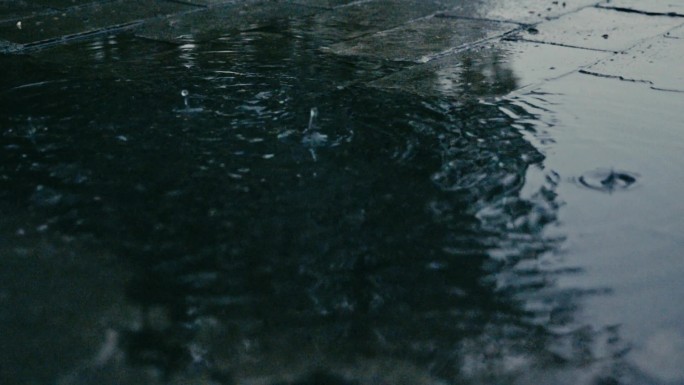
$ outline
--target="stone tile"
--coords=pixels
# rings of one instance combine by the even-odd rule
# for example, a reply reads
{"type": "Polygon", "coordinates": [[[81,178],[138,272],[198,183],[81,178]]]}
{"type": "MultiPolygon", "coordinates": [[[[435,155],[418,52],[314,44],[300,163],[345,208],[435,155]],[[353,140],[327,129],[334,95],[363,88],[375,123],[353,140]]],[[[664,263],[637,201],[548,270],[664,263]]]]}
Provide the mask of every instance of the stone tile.
{"type": "Polygon", "coordinates": [[[163,1],[149,1],[144,3],[134,0],[120,0],[79,8],[67,13],[56,13],[37,16],[22,20],[22,28],[20,29],[12,22],[0,24],[0,38],[13,43],[26,44],[31,44],[96,32],[105,29],[122,26],[152,17],[190,10],[192,6],[163,1]]]}
{"type": "Polygon", "coordinates": [[[261,28],[280,20],[305,17],[317,12],[315,8],[286,3],[277,3],[269,1],[244,1],[242,2],[222,5],[195,12],[172,16],[167,18],[146,23],[137,33],[138,36],[151,39],[171,42],[204,41],[216,38],[239,31],[261,28]]]}
{"type": "Polygon", "coordinates": [[[589,72],[611,77],[617,77],[630,80],[650,82],[652,88],[684,92],[684,67],[681,62],[684,55],[684,39],[670,38],[660,36],[642,43],[626,52],[614,55],[588,68],[589,72]]]}
{"type": "Polygon", "coordinates": [[[435,95],[457,97],[471,94],[477,96],[503,95],[511,91],[539,83],[545,80],[560,77],[579,68],[592,64],[609,54],[602,52],[526,42],[511,42],[503,41],[483,47],[449,55],[422,65],[418,65],[378,80],[372,82],[371,86],[388,89],[401,90],[425,96],[435,95]]]}
{"type": "Polygon", "coordinates": [[[32,4],[55,9],[62,10],[72,7],[81,6],[97,3],[104,3],[111,0],[32,0],[31,2],[32,4]]]}
{"type": "Polygon", "coordinates": [[[33,16],[39,13],[49,12],[50,10],[35,4],[24,1],[10,2],[4,2],[0,1],[0,23],[5,22],[13,22],[15,23],[25,18],[33,16]]]}
{"type": "Polygon", "coordinates": [[[365,35],[397,27],[409,21],[428,16],[440,11],[446,10],[453,6],[453,2],[446,0],[373,0],[375,1],[357,2],[350,5],[338,8],[331,12],[317,14],[313,19],[307,32],[313,35],[318,39],[332,43],[359,37],[365,35]]]}
{"type": "Polygon", "coordinates": [[[503,34],[516,28],[516,24],[448,17],[429,17],[410,22],[400,27],[332,45],[329,49],[336,54],[347,55],[373,56],[396,61],[405,61],[426,62],[434,55],[485,39],[503,34]]]}
{"type": "Polygon", "coordinates": [[[682,19],[664,16],[650,16],[634,13],[619,12],[612,10],[591,7],[569,14],[557,19],[542,23],[520,34],[520,38],[532,41],[576,47],[617,52],[625,50],[648,38],[664,33],[682,23],[682,19]]]}
{"type": "Polygon", "coordinates": [[[484,0],[482,1],[466,1],[460,2],[447,14],[458,16],[481,18],[531,24],[537,23],[547,19],[557,17],[564,14],[576,11],[580,8],[596,4],[598,0],[561,0],[557,1],[547,0],[522,0],[518,1],[502,0],[484,0]]]}
{"type": "Polygon", "coordinates": [[[598,5],[601,7],[623,9],[656,14],[668,14],[684,16],[684,3],[680,0],[653,0],[649,1],[637,0],[609,0],[598,5]]]}

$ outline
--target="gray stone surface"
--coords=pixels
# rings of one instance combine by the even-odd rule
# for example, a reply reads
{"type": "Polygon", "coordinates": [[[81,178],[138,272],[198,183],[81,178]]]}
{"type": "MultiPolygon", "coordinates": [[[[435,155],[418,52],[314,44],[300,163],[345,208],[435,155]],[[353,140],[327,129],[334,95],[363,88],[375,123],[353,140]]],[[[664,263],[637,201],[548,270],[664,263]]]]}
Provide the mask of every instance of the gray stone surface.
{"type": "Polygon", "coordinates": [[[514,24],[448,17],[429,17],[410,22],[400,27],[332,45],[329,49],[334,53],[344,55],[354,55],[373,56],[391,60],[425,62],[436,54],[454,49],[512,31],[518,26],[514,24]]]}
{"type": "Polygon", "coordinates": [[[684,92],[684,67],[681,54],[684,50],[684,39],[659,37],[644,42],[624,53],[615,55],[601,61],[587,70],[591,72],[610,77],[617,77],[630,80],[648,82],[655,88],[659,89],[684,92]]]}
{"type": "Polygon", "coordinates": [[[42,42],[54,39],[68,38],[75,35],[91,33],[100,30],[132,24],[143,19],[190,10],[192,6],[158,0],[143,2],[132,0],[122,0],[96,4],[79,8],[69,12],[61,12],[35,16],[21,20],[21,29],[12,21],[0,24],[0,38],[13,43],[28,44],[42,42]]]}
{"type": "Polygon", "coordinates": [[[599,5],[599,6],[603,7],[627,9],[641,12],[656,13],[669,14],[684,15],[684,3],[680,0],[652,0],[648,1],[638,0],[609,0],[599,5]]]}
{"type": "Polygon", "coordinates": [[[550,18],[557,17],[564,14],[576,11],[583,7],[594,5],[599,2],[596,0],[562,0],[558,1],[546,0],[521,0],[517,1],[495,0],[486,0],[482,1],[467,1],[455,6],[448,14],[454,15],[508,21],[530,24],[537,23],[550,18]]]}
{"type": "Polygon", "coordinates": [[[520,37],[525,40],[576,47],[609,51],[621,51],[626,50],[644,40],[657,35],[665,33],[683,22],[680,18],[661,16],[652,16],[591,7],[564,16],[560,18],[539,24],[534,28],[521,33],[520,37]]]}
{"type": "Polygon", "coordinates": [[[457,97],[468,94],[487,96],[504,94],[511,91],[540,83],[546,80],[556,78],[580,68],[594,63],[610,54],[595,51],[526,42],[504,42],[491,43],[487,46],[449,55],[423,65],[419,65],[375,81],[371,85],[379,88],[398,89],[424,96],[443,95],[457,97]],[[473,90],[472,84],[488,85],[488,87],[473,90]]]}

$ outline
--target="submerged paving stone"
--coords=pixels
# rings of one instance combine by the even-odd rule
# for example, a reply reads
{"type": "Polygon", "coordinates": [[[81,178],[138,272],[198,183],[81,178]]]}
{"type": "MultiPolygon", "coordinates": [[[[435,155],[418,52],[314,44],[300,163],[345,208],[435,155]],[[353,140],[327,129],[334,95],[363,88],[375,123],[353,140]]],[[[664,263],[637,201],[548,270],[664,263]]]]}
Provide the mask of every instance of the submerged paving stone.
{"type": "Polygon", "coordinates": [[[669,14],[684,16],[684,2],[677,0],[657,0],[653,1],[631,0],[609,0],[598,5],[601,7],[612,8],[628,10],[632,10],[637,12],[669,14]]]}
{"type": "Polygon", "coordinates": [[[12,22],[0,23],[0,38],[13,43],[26,44],[34,44],[55,39],[65,39],[102,30],[129,25],[147,18],[190,10],[193,6],[163,1],[151,1],[143,3],[133,0],[122,0],[82,7],[66,13],[57,13],[37,16],[22,20],[22,27],[18,28],[16,24],[12,22]]]}
{"type": "Polygon", "coordinates": [[[426,62],[434,55],[485,39],[500,35],[513,30],[517,27],[515,24],[448,17],[430,17],[408,23],[398,28],[380,32],[357,39],[336,44],[329,47],[333,53],[344,55],[352,55],[373,56],[391,60],[426,62]]]}
{"type": "Polygon", "coordinates": [[[584,7],[596,4],[597,0],[567,0],[563,1],[537,0],[507,1],[505,0],[487,0],[478,2],[469,1],[459,4],[446,14],[457,16],[463,16],[489,19],[531,24],[572,12],[584,7]]]}
{"type": "Polygon", "coordinates": [[[525,40],[583,48],[611,51],[623,51],[646,39],[666,32],[682,23],[682,19],[664,16],[652,16],[591,7],[564,16],[558,19],[542,23],[520,34],[520,38],[525,40]]]}
{"type": "MultiPolygon", "coordinates": [[[[182,2],[201,6],[212,6],[224,4],[234,2],[234,0],[182,0],[182,2]]],[[[175,1],[173,0],[166,0],[169,1],[175,1]]]]}
{"type": "Polygon", "coordinates": [[[304,5],[309,6],[322,8],[331,9],[338,7],[343,6],[359,1],[360,0],[291,0],[290,2],[294,4],[304,5]]]}
{"type": "Polygon", "coordinates": [[[0,23],[5,22],[9,22],[11,21],[15,23],[25,18],[33,16],[39,13],[49,12],[50,10],[44,7],[41,7],[35,4],[30,4],[26,2],[4,2],[0,1],[0,23]]]}
{"type": "Polygon", "coordinates": [[[394,28],[412,20],[428,16],[440,11],[447,10],[454,6],[454,1],[444,0],[376,0],[374,1],[358,2],[336,9],[332,12],[319,14],[314,17],[308,32],[320,39],[335,42],[359,37],[364,35],[394,28]]]}
{"type": "Polygon", "coordinates": [[[660,37],[642,43],[626,52],[612,56],[608,59],[605,59],[588,69],[589,72],[609,77],[617,77],[628,80],[649,82],[653,88],[684,92],[684,66],[682,66],[682,57],[684,57],[684,39],[660,37]]]}
{"type": "Polygon", "coordinates": [[[318,11],[314,8],[288,3],[280,3],[269,1],[244,1],[244,2],[222,5],[195,12],[188,13],[146,23],[137,33],[138,36],[151,39],[171,42],[204,41],[223,36],[232,32],[261,28],[279,20],[285,20],[291,18],[308,16],[318,11]]]}
{"type": "Polygon", "coordinates": [[[500,95],[518,89],[539,83],[545,80],[559,77],[582,67],[594,63],[607,55],[601,52],[527,42],[511,42],[505,41],[499,43],[446,56],[422,65],[415,66],[408,69],[372,82],[371,86],[387,89],[397,89],[425,96],[438,95],[455,97],[473,94],[480,96],[500,95]]]}
{"type": "Polygon", "coordinates": [[[63,10],[71,7],[80,6],[98,3],[104,3],[112,0],[32,0],[31,3],[45,7],[63,10]]]}

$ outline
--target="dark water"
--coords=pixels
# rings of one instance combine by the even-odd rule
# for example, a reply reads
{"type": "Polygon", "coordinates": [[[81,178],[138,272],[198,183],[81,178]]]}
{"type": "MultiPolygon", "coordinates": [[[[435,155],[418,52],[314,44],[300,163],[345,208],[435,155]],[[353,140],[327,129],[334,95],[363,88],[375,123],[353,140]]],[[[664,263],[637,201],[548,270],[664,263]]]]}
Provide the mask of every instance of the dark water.
{"type": "Polygon", "coordinates": [[[323,43],[288,25],[178,46],[123,36],[100,39],[18,57],[0,57],[1,78],[0,227],[0,384],[137,384],[172,383],[253,384],[425,384],[582,382],[616,384],[626,350],[617,326],[593,328],[574,319],[583,298],[609,293],[603,286],[557,288],[556,278],[580,275],[583,269],[558,263],[555,251],[563,242],[563,234],[549,235],[546,229],[557,224],[559,174],[528,181],[530,170],[544,170],[544,155],[525,138],[537,131],[537,116],[517,100],[498,98],[517,87],[517,75],[504,63],[485,63],[474,50],[461,71],[462,97],[427,97],[364,85],[406,67],[407,63],[334,56],[318,49],[323,43]]]}

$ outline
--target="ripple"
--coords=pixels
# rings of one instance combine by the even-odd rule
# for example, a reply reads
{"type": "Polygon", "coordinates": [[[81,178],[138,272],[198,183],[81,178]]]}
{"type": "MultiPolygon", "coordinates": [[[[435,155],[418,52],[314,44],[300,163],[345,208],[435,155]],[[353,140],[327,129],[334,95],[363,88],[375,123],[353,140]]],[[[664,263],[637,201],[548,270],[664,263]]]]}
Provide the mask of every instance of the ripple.
{"type": "Polygon", "coordinates": [[[635,186],[639,175],[633,172],[610,169],[598,169],[584,173],[578,179],[578,183],[583,186],[590,189],[611,193],[611,192],[631,189],[635,186]]]}

